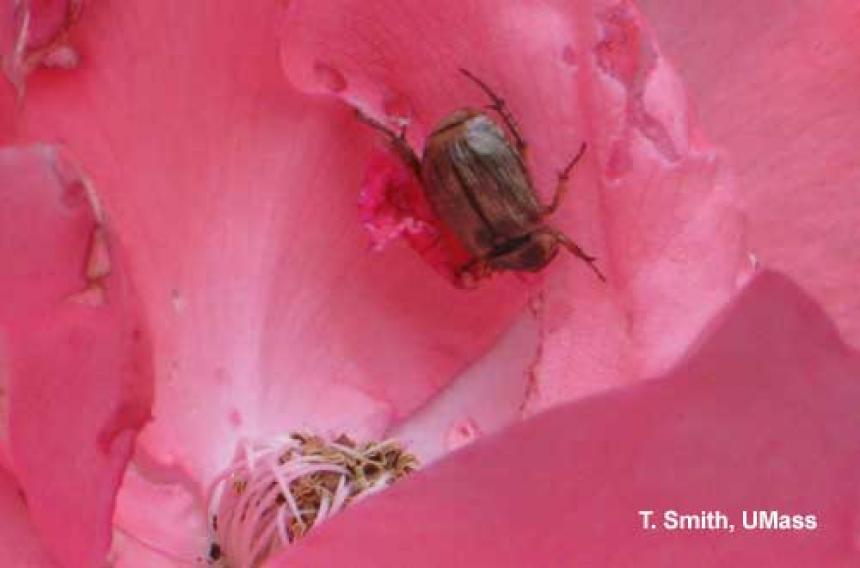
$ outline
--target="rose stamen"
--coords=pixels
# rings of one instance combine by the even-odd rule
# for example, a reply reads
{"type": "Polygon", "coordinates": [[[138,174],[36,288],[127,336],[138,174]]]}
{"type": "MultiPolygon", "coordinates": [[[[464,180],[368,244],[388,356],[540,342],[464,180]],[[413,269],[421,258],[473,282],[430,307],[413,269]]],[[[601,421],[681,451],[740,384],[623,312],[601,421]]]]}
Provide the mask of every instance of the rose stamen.
{"type": "Polygon", "coordinates": [[[417,468],[418,461],[394,440],[358,444],[343,434],[333,441],[317,436],[296,433],[286,438],[261,444],[242,443],[240,453],[227,468],[215,478],[207,494],[210,540],[210,562],[226,568],[256,568],[275,552],[293,542],[350,504],[380,491],[417,468]]]}

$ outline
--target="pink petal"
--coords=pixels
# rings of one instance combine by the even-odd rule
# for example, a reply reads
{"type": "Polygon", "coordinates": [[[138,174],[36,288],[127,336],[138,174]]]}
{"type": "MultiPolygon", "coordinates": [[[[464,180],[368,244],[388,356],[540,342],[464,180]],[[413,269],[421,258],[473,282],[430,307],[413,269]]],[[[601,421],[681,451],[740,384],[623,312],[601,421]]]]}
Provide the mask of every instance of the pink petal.
{"type": "Polygon", "coordinates": [[[860,256],[857,240],[860,211],[857,189],[860,181],[857,148],[860,138],[860,120],[855,93],[860,89],[860,68],[856,63],[860,40],[856,32],[860,14],[860,5],[852,0],[827,0],[819,2],[794,2],[786,0],[728,3],[717,0],[692,3],[682,0],[645,0],[643,4],[695,94],[703,123],[716,142],[731,151],[745,208],[750,220],[750,243],[760,260],[790,274],[825,307],[851,345],[860,347],[860,297],[857,293],[860,256]]]}
{"type": "Polygon", "coordinates": [[[111,556],[112,568],[188,568],[189,563],[170,558],[135,540],[122,532],[118,532],[114,536],[115,547],[111,556]]]}
{"type": "Polygon", "coordinates": [[[140,453],[149,464],[160,464],[175,478],[203,484],[230,461],[239,438],[265,436],[296,429],[347,430],[359,437],[380,432],[392,421],[407,415],[494,342],[524,300],[504,301],[521,283],[501,283],[479,295],[462,294],[434,275],[410,251],[397,247],[382,254],[371,253],[357,210],[358,190],[374,138],[343,106],[297,94],[284,81],[278,59],[276,2],[248,6],[222,2],[200,4],[142,0],[136,2],[98,3],[89,7],[69,38],[83,58],[79,69],[65,74],[36,72],[30,76],[21,130],[26,138],[64,140],[90,171],[135,266],[154,334],[158,383],[154,421],[141,438],[140,453]]]}
{"type": "Polygon", "coordinates": [[[8,395],[8,459],[27,499],[27,507],[37,529],[56,557],[71,566],[92,566],[101,563],[109,545],[114,498],[136,434],[148,418],[152,394],[151,356],[144,323],[118,245],[86,179],[52,147],[36,146],[27,149],[0,149],[0,254],[4,267],[0,295],[9,300],[0,305],[0,328],[3,332],[4,378],[8,395]]]}
{"type": "Polygon", "coordinates": [[[39,66],[73,68],[78,64],[77,54],[66,41],[71,29],[77,21],[83,8],[84,0],[15,0],[4,3],[0,10],[0,56],[2,56],[2,70],[9,82],[14,85],[20,95],[24,94],[26,76],[39,66]]]}
{"type": "Polygon", "coordinates": [[[678,358],[705,322],[735,292],[745,260],[739,215],[733,206],[732,181],[716,152],[706,144],[689,118],[683,88],[631,3],[587,2],[501,3],[497,2],[333,0],[324,4],[295,0],[288,7],[281,58],[289,78],[307,92],[334,94],[380,120],[409,118],[408,140],[417,149],[436,122],[456,108],[485,104],[485,96],[457,71],[464,66],[485,80],[504,97],[529,141],[532,172],[546,201],[554,185],[556,172],[585,140],[590,145],[584,162],[576,167],[570,199],[553,221],[596,256],[609,275],[609,286],[600,285],[582,264],[570,257],[558,259],[546,272],[545,286],[513,291],[506,302],[521,305],[526,294],[540,295],[543,306],[542,358],[534,368],[534,389],[526,407],[528,412],[629,379],[631,370],[648,375],[660,372],[678,358]],[[579,371],[574,379],[566,371],[573,366],[579,371]]]}
{"type": "Polygon", "coordinates": [[[456,454],[375,498],[334,519],[269,564],[275,566],[461,566],[851,566],[860,560],[857,537],[860,418],[856,410],[860,401],[860,355],[847,349],[820,308],[785,277],[768,272],[756,279],[708,332],[688,359],[663,379],[569,405],[544,414],[456,454]],[[642,529],[638,510],[722,511],[737,525],[734,534],[711,531],[676,532],[642,529]],[[818,530],[786,531],[745,531],[740,527],[743,509],[817,515],[818,530]]]}
{"type": "Polygon", "coordinates": [[[26,503],[23,495],[15,482],[14,477],[4,470],[0,469],[0,549],[5,564],[9,566],[32,568],[48,568],[55,565],[45,550],[34,529],[32,521],[28,516],[26,503]]]}
{"type": "Polygon", "coordinates": [[[518,319],[491,350],[472,364],[447,388],[414,414],[403,424],[393,430],[390,434],[403,442],[420,457],[422,464],[427,464],[451,451],[455,450],[518,421],[522,415],[524,403],[533,387],[534,376],[530,371],[539,357],[539,322],[528,312],[518,319]]]}
{"type": "Polygon", "coordinates": [[[148,558],[157,558],[165,565],[177,564],[183,566],[197,562],[206,553],[207,539],[207,508],[198,489],[197,480],[183,476],[181,471],[167,469],[157,463],[151,463],[140,448],[126,473],[118,497],[115,518],[115,527],[121,538],[115,542],[114,552],[118,559],[123,559],[120,565],[131,566],[161,566],[148,558]]]}

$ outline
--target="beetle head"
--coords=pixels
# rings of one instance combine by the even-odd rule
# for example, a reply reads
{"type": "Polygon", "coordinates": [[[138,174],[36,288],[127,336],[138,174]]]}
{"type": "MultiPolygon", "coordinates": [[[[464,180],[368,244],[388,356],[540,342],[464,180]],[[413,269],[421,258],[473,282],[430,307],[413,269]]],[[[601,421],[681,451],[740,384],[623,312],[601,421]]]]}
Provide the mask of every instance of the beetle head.
{"type": "Polygon", "coordinates": [[[497,252],[487,261],[495,270],[507,270],[537,272],[549,263],[557,255],[559,248],[559,241],[555,235],[545,232],[533,232],[523,237],[509,241],[504,247],[498,247],[497,252]]]}

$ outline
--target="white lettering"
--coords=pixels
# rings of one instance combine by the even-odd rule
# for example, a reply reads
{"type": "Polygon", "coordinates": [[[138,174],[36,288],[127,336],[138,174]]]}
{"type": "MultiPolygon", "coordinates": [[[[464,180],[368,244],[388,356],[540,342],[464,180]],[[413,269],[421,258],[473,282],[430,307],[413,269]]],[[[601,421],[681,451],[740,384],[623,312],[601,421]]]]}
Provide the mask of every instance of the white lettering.
{"type": "Polygon", "coordinates": [[[642,518],[642,528],[647,529],[651,528],[650,525],[650,519],[654,512],[650,510],[641,510],[637,512],[642,518]]]}

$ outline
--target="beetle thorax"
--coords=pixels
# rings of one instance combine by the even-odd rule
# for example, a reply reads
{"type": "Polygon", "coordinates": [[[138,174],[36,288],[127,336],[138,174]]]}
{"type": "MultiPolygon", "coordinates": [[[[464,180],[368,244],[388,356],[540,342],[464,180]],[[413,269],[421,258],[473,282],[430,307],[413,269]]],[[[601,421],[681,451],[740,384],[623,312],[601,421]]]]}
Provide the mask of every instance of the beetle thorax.
{"type": "Polygon", "coordinates": [[[485,115],[481,114],[477,114],[467,119],[464,123],[464,137],[471,150],[480,155],[489,156],[496,154],[499,150],[499,140],[505,140],[504,132],[489,118],[485,115]]]}

